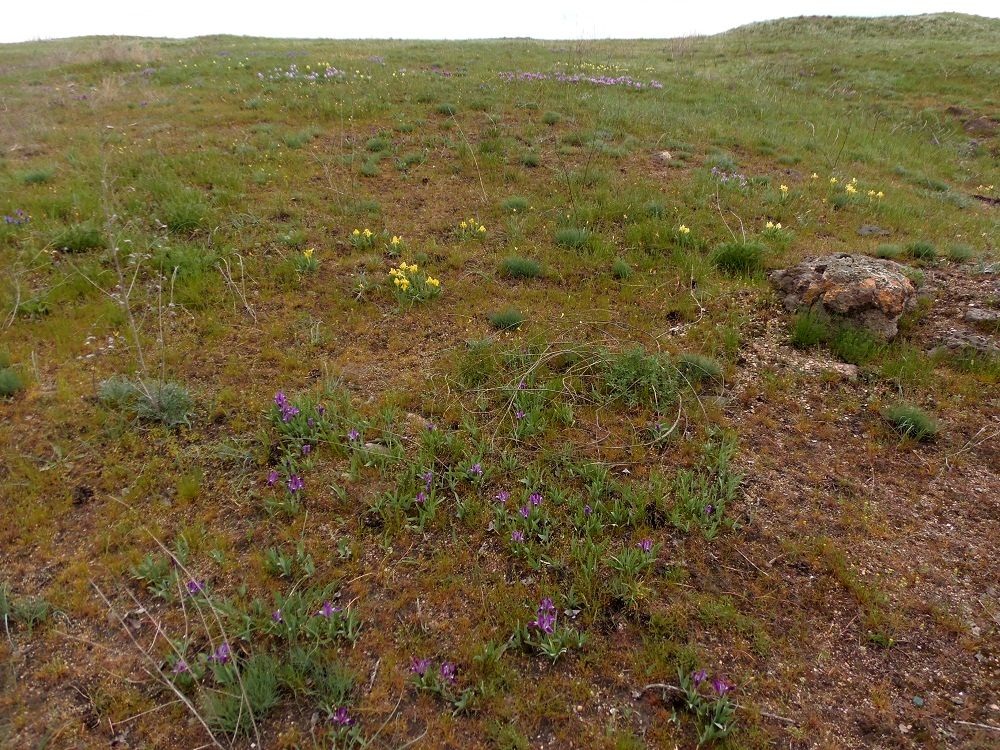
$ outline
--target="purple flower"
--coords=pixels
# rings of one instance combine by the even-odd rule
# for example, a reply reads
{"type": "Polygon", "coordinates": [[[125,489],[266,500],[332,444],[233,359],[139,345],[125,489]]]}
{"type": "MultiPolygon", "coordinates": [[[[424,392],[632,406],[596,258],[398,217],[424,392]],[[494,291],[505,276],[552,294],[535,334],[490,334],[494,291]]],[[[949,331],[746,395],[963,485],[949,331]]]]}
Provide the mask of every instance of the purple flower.
{"type": "Polygon", "coordinates": [[[203,592],[205,588],[205,582],[192,579],[186,583],[186,587],[189,594],[194,595],[198,594],[203,592]]]}
{"type": "Polygon", "coordinates": [[[312,429],[315,425],[315,420],[311,417],[310,416],[307,420],[307,425],[312,429]]]}
{"type": "Polygon", "coordinates": [[[455,664],[448,662],[443,662],[440,668],[440,674],[442,679],[453,684],[456,680],[456,670],[457,668],[455,664]]]}
{"type": "Polygon", "coordinates": [[[228,662],[231,656],[231,649],[227,642],[223,642],[210,657],[210,660],[220,664],[224,664],[228,662]]]}
{"type": "Polygon", "coordinates": [[[417,495],[415,499],[415,503],[421,504],[425,503],[428,498],[427,494],[423,491],[420,491],[417,495]]]}
{"type": "Polygon", "coordinates": [[[431,663],[430,658],[423,658],[419,659],[413,658],[411,661],[411,671],[420,677],[424,676],[431,663]]]}
{"type": "Polygon", "coordinates": [[[653,547],[653,542],[649,539],[644,539],[639,542],[637,546],[638,546],[640,550],[647,554],[651,552],[653,547]]]}
{"type": "Polygon", "coordinates": [[[172,670],[171,670],[173,674],[178,674],[185,673],[189,671],[189,666],[184,659],[179,659],[176,663],[172,670]]]}
{"type": "Polygon", "coordinates": [[[526,415],[524,411],[519,409],[515,412],[515,415],[516,419],[520,421],[524,419],[526,415]]]}
{"type": "Polygon", "coordinates": [[[583,512],[585,516],[589,516],[594,512],[589,504],[586,504],[583,509],[583,512]]]}
{"type": "Polygon", "coordinates": [[[510,493],[505,490],[501,490],[496,494],[495,499],[501,503],[506,503],[510,498],[510,493]]]}
{"type": "Polygon", "coordinates": [[[276,404],[279,408],[284,408],[287,403],[287,398],[283,391],[278,391],[275,396],[274,400],[276,404]]]}
{"type": "Polygon", "coordinates": [[[330,601],[326,601],[320,609],[315,615],[329,618],[334,614],[340,611],[340,607],[335,607],[330,601]]]}
{"type": "Polygon", "coordinates": [[[511,537],[512,542],[517,543],[523,543],[525,539],[525,534],[521,531],[513,531],[511,537]]]}
{"type": "Polygon", "coordinates": [[[710,516],[714,514],[715,510],[714,506],[710,504],[707,504],[704,509],[705,515],[710,516]]]}
{"type": "Polygon", "coordinates": [[[542,495],[537,492],[530,494],[529,500],[533,506],[539,506],[542,501],[542,495]]]}
{"type": "Polygon", "coordinates": [[[269,472],[267,482],[268,486],[274,486],[277,482],[279,478],[279,475],[277,471],[273,469],[269,472]]]}
{"type": "Polygon", "coordinates": [[[479,476],[480,478],[483,474],[483,470],[481,464],[481,463],[476,463],[469,469],[469,473],[474,476],[479,476]]]}
{"type": "Polygon", "coordinates": [[[293,493],[301,491],[304,487],[304,483],[302,479],[297,475],[293,475],[288,479],[287,486],[289,491],[293,493]]]}
{"type": "Polygon", "coordinates": [[[360,433],[356,429],[352,428],[347,434],[348,440],[352,442],[356,441],[360,438],[360,433]]]}
{"type": "Polygon", "coordinates": [[[725,677],[716,674],[711,681],[711,686],[718,696],[722,696],[732,690],[733,686],[725,677]]]}
{"type": "Polygon", "coordinates": [[[530,514],[531,510],[530,511],[530,506],[526,505],[519,509],[520,515],[524,518],[528,518],[530,514]]]}
{"type": "Polygon", "coordinates": [[[527,382],[523,379],[519,382],[518,386],[518,390],[525,390],[527,386],[527,382]]]}
{"type": "Polygon", "coordinates": [[[318,415],[322,416],[324,415],[326,411],[326,407],[324,405],[320,404],[316,406],[316,411],[318,415]]]}
{"type": "Polygon", "coordinates": [[[428,470],[421,477],[425,483],[426,488],[429,490],[433,482],[433,470],[428,470]]]}
{"type": "Polygon", "coordinates": [[[697,671],[692,673],[691,678],[696,688],[700,686],[707,678],[707,673],[705,669],[701,669],[697,671]]]}
{"type": "Polygon", "coordinates": [[[280,608],[275,610],[272,614],[271,618],[273,622],[282,622],[282,614],[280,608]]]}
{"type": "Polygon", "coordinates": [[[307,443],[302,445],[301,452],[302,450],[303,455],[308,455],[310,454],[312,450],[312,446],[307,443]]]}
{"type": "Polygon", "coordinates": [[[330,716],[329,721],[333,724],[340,727],[346,727],[354,724],[354,719],[350,717],[346,708],[342,706],[336,709],[330,716]]]}
{"type": "Polygon", "coordinates": [[[540,603],[536,613],[536,619],[528,625],[547,634],[551,634],[554,630],[557,615],[555,606],[550,598],[544,598],[540,603]]]}

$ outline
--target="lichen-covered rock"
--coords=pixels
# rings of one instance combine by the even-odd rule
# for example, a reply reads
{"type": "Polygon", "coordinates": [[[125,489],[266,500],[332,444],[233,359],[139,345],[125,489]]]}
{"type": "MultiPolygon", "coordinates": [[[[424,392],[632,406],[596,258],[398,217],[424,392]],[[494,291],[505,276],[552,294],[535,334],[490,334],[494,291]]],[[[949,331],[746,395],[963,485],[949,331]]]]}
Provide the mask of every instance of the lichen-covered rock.
{"type": "Polygon", "coordinates": [[[858,326],[862,326],[887,339],[893,338],[898,332],[897,323],[901,315],[916,305],[916,290],[900,264],[863,255],[837,254],[805,260],[793,267],[772,272],[769,278],[782,295],[785,308],[791,310],[810,309],[823,314],[843,318],[858,326]]]}

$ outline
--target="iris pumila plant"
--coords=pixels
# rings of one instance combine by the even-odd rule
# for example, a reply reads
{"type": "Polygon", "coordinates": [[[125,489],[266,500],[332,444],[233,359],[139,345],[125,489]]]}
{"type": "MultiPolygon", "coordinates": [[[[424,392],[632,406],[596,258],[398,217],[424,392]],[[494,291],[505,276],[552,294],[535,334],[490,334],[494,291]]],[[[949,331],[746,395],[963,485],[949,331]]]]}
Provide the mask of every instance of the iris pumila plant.
{"type": "Polygon", "coordinates": [[[554,663],[572,648],[582,649],[587,637],[574,628],[559,622],[559,614],[551,598],[544,598],[537,607],[535,619],[517,628],[511,639],[517,645],[547,657],[554,663]]]}
{"type": "Polygon", "coordinates": [[[539,491],[531,492],[526,501],[519,505],[513,503],[507,504],[511,494],[504,490],[495,495],[493,528],[499,533],[508,537],[511,548],[515,555],[523,559],[533,569],[539,569],[545,557],[542,549],[548,545],[552,538],[554,521],[543,504],[543,496],[539,491]]]}
{"type": "Polygon", "coordinates": [[[437,695],[452,705],[455,713],[459,713],[468,708],[475,694],[475,688],[471,687],[459,692],[458,687],[458,668],[455,663],[443,660],[438,668],[430,658],[412,658],[410,669],[413,683],[417,689],[437,695]]]}
{"type": "Polygon", "coordinates": [[[389,274],[392,280],[397,300],[401,303],[423,302],[437,297],[441,292],[440,280],[427,274],[419,269],[418,265],[400,262],[399,266],[390,269],[389,274]]]}
{"type": "Polygon", "coordinates": [[[699,746],[712,741],[726,737],[731,733],[735,725],[735,705],[728,697],[734,686],[723,675],[716,675],[709,679],[708,674],[703,668],[688,674],[678,669],[679,684],[683,697],[684,707],[696,720],[699,746]]]}
{"type": "Polygon", "coordinates": [[[318,259],[315,255],[315,248],[309,248],[304,250],[300,255],[295,256],[294,262],[296,270],[302,274],[309,273],[313,273],[318,269],[319,263],[318,259]]]}
{"type": "Polygon", "coordinates": [[[481,239],[485,238],[487,231],[485,225],[474,218],[470,218],[460,221],[457,232],[460,239],[464,240],[475,239],[481,239]]]}
{"type": "Polygon", "coordinates": [[[375,246],[376,235],[367,227],[362,230],[355,228],[352,232],[349,239],[351,245],[357,249],[369,249],[375,246]]]}

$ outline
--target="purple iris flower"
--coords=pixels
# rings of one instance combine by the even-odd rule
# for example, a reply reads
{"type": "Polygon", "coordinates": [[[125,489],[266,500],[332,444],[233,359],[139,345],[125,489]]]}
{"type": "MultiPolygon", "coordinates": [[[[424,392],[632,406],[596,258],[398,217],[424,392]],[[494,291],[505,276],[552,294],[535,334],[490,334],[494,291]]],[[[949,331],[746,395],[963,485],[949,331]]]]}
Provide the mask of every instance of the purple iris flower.
{"type": "Polygon", "coordinates": [[[178,674],[185,673],[189,671],[189,666],[184,659],[179,659],[173,668],[172,671],[173,674],[178,674]]]}
{"type": "Polygon", "coordinates": [[[525,534],[521,531],[513,531],[511,537],[512,542],[517,543],[523,543],[525,539],[525,534]]]}
{"type": "Polygon", "coordinates": [[[456,672],[457,668],[454,663],[444,662],[440,668],[440,674],[442,679],[453,684],[456,680],[456,672]]]}
{"type": "Polygon", "coordinates": [[[695,687],[699,687],[707,678],[707,673],[705,669],[701,669],[691,674],[691,678],[694,683],[695,687]]]}
{"type": "Polygon", "coordinates": [[[336,709],[331,715],[329,720],[333,724],[340,727],[347,727],[354,724],[354,719],[350,717],[346,708],[342,706],[336,709]]]}
{"type": "Polygon", "coordinates": [[[637,544],[640,550],[647,554],[651,552],[653,547],[653,542],[649,539],[644,539],[637,544]]]}
{"type": "Polygon", "coordinates": [[[268,475],[267,484],[272,487],[276,484],[279,479],[279,475],[277,471],[272,469],[268,475]]]}
{"type": "Polygon", "coordinates": [[[283,618],[282,619],[282,614],[280,608],[274,611],[271,618],[273,622],[282,622],[283,618]]]}
{"type": "Polygon", "coordinates": [[[292,475],[289,479],[287,483],[288,490],[293,493],[296,493],[300,491],[304,488],[304,483],[301,477],[297,475],[292,475]]]}
{"type": "Polygon", "coordinates": [[[340,611],[340,607],[335,607],[330,601],[326,601],[317,613],[316,612],[317,616],[327,617],[328,618],[334,614],[340,611]]]}
{"type": "Polygon", "coordinates": [[[310,454],[312,450],[312,446],[307,443],[302,446],[301,450],[303,454],[304,455],[308,455],[310,454]]]}
{"type": "Polygon", "coordinates": [[[223,642],[215,651],[209,659],[220,664],[224,664],[228,662],[231,656],[231,649],[227,642],[223,642]]]}
{"type": "Polygon", "coordinates": [[[501,490],[496,494],[495,499],[501,503],[506,503],[510,498],[510,493],[505,490],[501,490]]]}
{"type": "Polygon", "coordinates": [[[520,421],[524,419],[526,415],[524,411],[519,409],[515,412],[515,415],[516,419],[520,421]]]}
{"type": "Polygon", "coordinates": [[[589,516],[594,512],[589,504],[586,504],[583,509],[583,512],[585,516],[589,516]]]}
{"type": "Polygon", "coordinates": [[[528,518],[530,514],[530,507],[526,505],[520,508],[519,511],[520,515],[525,518],[528,518]]]}
{"type": "Polygon", "coordinates": [[[733,686],[726,678],[718,675],[717,675],[711,679],[711,686],[718,696],[722,696],[732,690],[733,686]]]}
{"type": "Polygon", "coordinates": [[[542,495],[537,492],[530,494],[529,500],[533,506],[539,506],[542,501],[542,495]]]}
{"type": "Polygon", "coordinates": [[[421,504],[425,503],[428,498],[427,494],[423,491],[420,491],[417,495],[415,499],[415,503],[421,504]]]}
{"type": "Polygon", "coordinates": [[[352,428],[347,434],[348,440],[352,442],[357,441],[360,436],[360,434],[356,429],[352,428]]]}
{"type": "Polygon", "coordinates": [[[483,471],[481,463],[476,463],[469,469],[469,473],[472,475],[481,477],[483,475],[483,471]]]}
{"type": "Polygon", "coordinates": [[[194,595],[201,593],[205,590],[205,582],[192,579],[186,583],[186,587],[189,594],[194,595]]]}
{"type": "Polygon", "coordinates": [[[411,671],[421,677],[424,676],[431,663],[430,658],[423,658],[419,659],[413,658],[411,661],[411,671]]]}

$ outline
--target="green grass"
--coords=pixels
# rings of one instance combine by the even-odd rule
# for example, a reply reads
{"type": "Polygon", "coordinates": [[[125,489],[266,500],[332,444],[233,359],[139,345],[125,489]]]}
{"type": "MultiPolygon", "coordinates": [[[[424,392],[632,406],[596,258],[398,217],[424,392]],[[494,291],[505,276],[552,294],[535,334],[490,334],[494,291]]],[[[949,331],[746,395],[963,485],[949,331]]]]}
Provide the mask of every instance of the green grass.
{"type": "Polygon", "coordinates": [[[937,251],[934,245],[930,242],[921,240],[910,243],[906,246],[905,250],[907,257],[917,260],[924,261],[932,261],[936,259],[937,255],[937,251]]]}
{"type": "Polygon", "coordinates": [[[490,314],[489,319],[490,324],[495,328],[499,330],[513,330],[518,328],[523,324],[525,319],[522,313],[512,308],[490,314]]]}
{"type": "Polygon", "coordinates": [[[903,254],[903,248],[899,245],[895,244],[883,243],[876,247],[874,255],[878,258],[892,260],[898,260],[903,254]]]}
{"type": "Polygon", "coordinates": [[[844,362],[860,366],[868,364],[877,358],[884,351],[884,342],[875,335],[864,329],[848,325],[844,325],[837,328],[830,338],[829,345],[832,353],[844,362]]]}
{"type": "Polygon", "coordinates": [[[61,231],[53,238],[52,243],[58,250],[68,253],[82,253],[89,250],[105,248],[106,238],[97,227],[89,223],[81,223],[67,227],[61,231]]]}
{"type": "Polygon", "coordinates": [[[828,322],[815,312],[809,311],[796,314],[792,319],[791,326],[790,340],[793,346],[798,349],[809,349],[827,341],[829,334],[829,327],[828,322]]]}
{"type": "Polygon", "coordinates": [[[619,280],[628,280],[633,276],[634,272],[633,268],[624,260],[618,257],[612,264],[611,271],[613,277],[619,280]]]}
{"type": "Polygon", "coordinates": [[[761,273],[765,267],[766,247],[759,243],[733,241],[720,244],[716,247],[711,256],[712,263],[721,271],[728,275],[738,275],[749,276],[761,273]]]}
{"type": "Polygon", "coordinates": [[[0,368],[0,398],[8,398],[12,397],[24,388],[24,382],[17,371],[10,367],[0,368]]]}
{"type": "Polygon", "coordinates": [[[543,273],[543,269],[540,263],[535,260],[518,256],[508,256],[501,261],[500,268],[500,275],[511,278],[536,278],[541,277],[543,273]]]}
{"type": "Polygon", "coordinates": [[[938,425],[932,417],[920,408],[909,404],[901,403],[887,408],[882,414],[885,418],[900,435],[919,441],[927,441],[933,439],[938,433],[938,425]]]}
{"type": "Polygon", "coordinates": [[[502,202],[502,207],[506,212],[516,214],[520,213],[522,214],[528,210],[530,203],[527,198],[520,196],[511,196],[502,202]]]}
{"type": "Polygon", "coordinates": [[[586,229],[577,227],[566,227],[555,230],[554,238],[556,243],[563,247],[574,249],[581,249],[586,247],[590,241],[591,237],[590,231],[586,229]]]}

